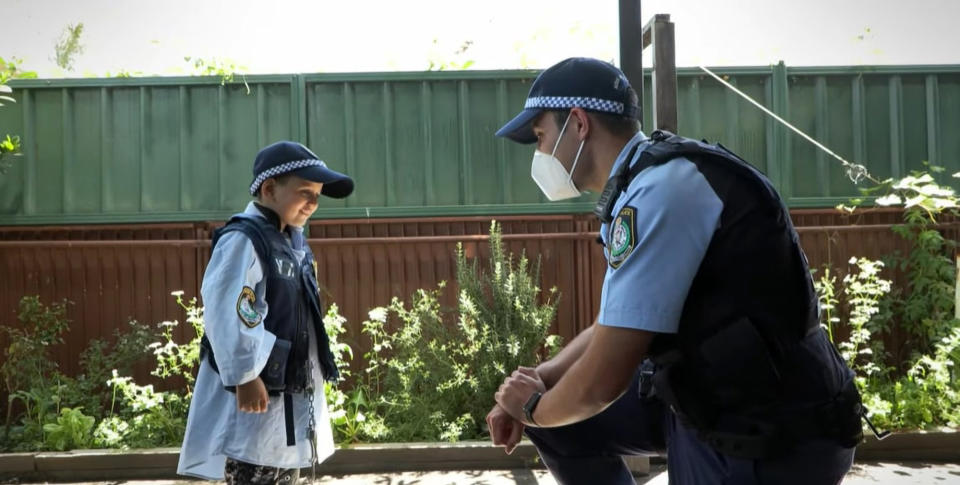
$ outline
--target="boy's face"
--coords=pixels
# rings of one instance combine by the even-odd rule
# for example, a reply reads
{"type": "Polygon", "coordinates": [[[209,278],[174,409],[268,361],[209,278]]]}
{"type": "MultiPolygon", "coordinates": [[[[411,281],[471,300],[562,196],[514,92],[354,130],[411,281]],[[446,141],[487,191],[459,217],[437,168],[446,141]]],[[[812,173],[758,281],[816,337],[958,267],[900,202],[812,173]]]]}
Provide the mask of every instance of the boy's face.
{"type": "Polygon", "coordinates": [[[284,225],[302,227],[318,207],[318,202],[323,184],[311,181],[295,176],[289,176],[280,181],[274,178],[266,180],[261,189],[260,202],[276,212],[284,225]]]}

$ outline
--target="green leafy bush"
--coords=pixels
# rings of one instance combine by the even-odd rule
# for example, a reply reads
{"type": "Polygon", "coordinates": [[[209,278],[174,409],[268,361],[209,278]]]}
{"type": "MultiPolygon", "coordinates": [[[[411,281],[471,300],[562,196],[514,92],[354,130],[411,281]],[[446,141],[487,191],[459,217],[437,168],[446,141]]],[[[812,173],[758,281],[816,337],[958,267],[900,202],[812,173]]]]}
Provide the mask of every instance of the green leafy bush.
{"type": "Polygon", "coordinates": [[[194,298],[185,302],[183,298],[183,292],[177,291],[172,294],[187,315],[187,321],[195,331],[191,341],[181,345],[173,340],[173,330],[180,324],[176,320],[159,323],[161,341],[149,344],[145,347],[152,350],[157,364],[151,374],[162,379],[177,377],[184,379],[187,387],[186,391],[156,391],[152,385],[138,385],[129,377],[122,376],[114,369],[111,377],[107,382],[112,390],[111,404],[108,413],[98,426],[95,432],[99,444],[105,446],[138,448],[164,446],[178,446],[182,441],[191,397],[195,371],[199,363],[200,343],[203,333],[203,312],[194,298]]]}
{"type": "Polygon", "coordinates": [[[177,446],[182,438],[190,398],[194,372],[199,356],[199,342],[202,331],[202,309],[198,308],[195,299],[184,303],[181,292],[174,292],[178,302],[184,310],[197,335],[191,342],[181,345],[173,341],[173,331],[178,322],[162,322],[156,330],[132,321],[127,332],[116,331],[113,345],[97,338],[91,341],[80,357],[81,373],[74,378],[63,375],[49,352],[51,347],[62,342],[62,335],[69,327],[65,302],[46,306],[36,297],[26,297],[20,302],[19,326],[2,326],[11,341],[4,352],[4,360],[0,368],[9,397],[0,449],[18,451],[71,449],[81,447],[136,447],[177,446]],[[140,386],[122,375],[129,373],[135,364],[150,355],[151,349],[157,362],[153,375],[162,378],[181,377],[188,385],[187,391],[155,391],[152,385],[140,386]]]}
{"type": "MultiPolygon", "coordinates": [[[[886,263],[854,258],[849,262],[857,267],[843,278],[843,291],[837,291],[836,278],[828,271],[816,282],[831,337],[857,376],[857,381],[870,417],[879,426],[894,429],[921,429],[960,426],[960,377],[956,368],[960,362],[960,323],[955,316],[956,267],[953,260],[956,242],[945,238],[936,225],[938,218],[959,206],[953,189],[939,185],[929,173],[917,172],[900,180],[888,180],[866,191],[866,195],[878,195],[878,205],[904,205],[904,222],[892,229],[910,246],[907,253],[889,255],[886,263]],[[884,348],[883,336],[906,335],[901,351],[893,355],[884,348]],[[907,283],[896,289],[881,275],[885,268],[902,272],[907,283]],[[834,329],[843,325],[850,331],[847,340],[838,341],[834,329]]],[[[935,174],[941,169],[930,167],[935,174]]]]}
{"type": "MultiPolygon", "coordinates": [[[[24,71],[20,66],[21,60],[13,57],[9,60],[0,57],[0,107],[17,101],[12,97],[13,91],[11,87],[7,85],[8,81],[14,79],[31,79],[37,77],[37,73],[32,71],[24,71]]],[[[15,135],[5,134],[0,137],[0,175],[3,175],[12,165],[13,158],[21,155],[21,138],[15,135]]]]}
{"type": "Polygon", "coordinates": [[[408,304],[396,297],[387,307],[371,310],[361,332],[370,340],[371,350],[365,354],[366,366],[349,391],[334,393],[331,403],[338,442],[373,441],[452,441],[485,437],[483,418],[493,404],[492,397],[505,376],[519,366],[536,364],[545,345],[549,353],[559,348],[559,337],[547,335],[556,312],[556,290],[551,290],[545,303],[540,301],[539,264],[532,264],[522,253],[517,259],[505,250],[498,225],[493,222],[490,232],[490,258],[486,268],[481,268],[477,260],[467,258],[461,247],[457,251],[458,304],[455,311],[442,308],[440,302],[446,286],[442,281],[435,290],[417,290],[408,304]],[[389,331],[388,321],[396,321],[396,330],[389,331]]]}
{"type": "Polygon", "coordinates": [[[46,434],[45,441],[53,450],[65,450],[79,448],[88,448],[92,442],[92,433],[95,421],[94,417],[83,414],[81,408],[75,408],[63,407],[54,421],[43,425],[43,429],[46,434]]]}

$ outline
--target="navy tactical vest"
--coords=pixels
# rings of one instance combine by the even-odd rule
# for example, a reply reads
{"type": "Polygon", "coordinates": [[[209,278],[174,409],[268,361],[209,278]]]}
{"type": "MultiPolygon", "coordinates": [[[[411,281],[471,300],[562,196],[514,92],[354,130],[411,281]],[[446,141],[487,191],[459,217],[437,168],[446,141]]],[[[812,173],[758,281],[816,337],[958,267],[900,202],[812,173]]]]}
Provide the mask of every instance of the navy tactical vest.
{"type": "Polygon", "coordinates": [[[652,341],[649,356],[659,367],[652,380],[656,395],[670,406],[682,420],[697,430],[701,439],[722,453],[750,458],[770,457],[788,451],[792,445],[807,438],[830,438],[850,448],[862,437],[860,424],[861,404],[850,371],[820,327],[818,300],[805,256],[785,205],[767,177],[721,145],[711,145],[657,130],[635,164],[631,166],[632,154],[608,183],[595,211],[604,222],[609,222],[613,205],[632,179],[644,169],[682,156],[693,162],[723,203],[720,221],[688,293],[676,334],[658,334],[652,341]]]}
{"type": "MultiPolygon", "coordinates": [[[[281,393],[292,394],[305,392],[309,377],[309,325],[313,325],[320,364],[325,380],[337,382],[339,375],[322,320],[324,312],[313,267],[314,257],[308,245],[303,245],[306,255],[302,262],[298,259],[286,237],[279,231],[277,222],[256,216],[241,213],[233,216],[227,224],[214,232],[212,242],[213,248],[224,234],[235,231],[243,233],[252,243],[263,269],[266,288],[265,298],[270,311],[263,324],[266,330],[274,334],[277,339],[267,363],[260,375],[269,393],[276,395],[281,393]]],[[[204,336],[203,349],[216,370],[216,359],[209,343],[204,336]]],[[[276,215],[267,210],[267,216],[276,219],[276,215]]]]}

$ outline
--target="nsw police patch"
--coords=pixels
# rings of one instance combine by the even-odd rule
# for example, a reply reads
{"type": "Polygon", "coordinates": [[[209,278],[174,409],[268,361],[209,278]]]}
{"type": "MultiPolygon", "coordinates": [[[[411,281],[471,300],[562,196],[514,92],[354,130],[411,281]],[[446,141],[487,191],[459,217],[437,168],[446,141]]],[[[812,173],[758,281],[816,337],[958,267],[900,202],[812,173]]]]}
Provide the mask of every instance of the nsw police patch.
{"type": "Polygon", "coordinates": [[[253,328],[260,324],[262,320],[262,316],[256,309],[254,305],[256,301],[256,294],[252,288],[245,286],[242,290],[237,302],[237,313],[242,322],[249,328],[253,328]]]}
{"type": "Polygon", "coordinates": [[[610,266],[616,269],[623,263],[632,252],[636,244],[636,236],[635,225],[636,213],[634,208],[625,206],[620,211],[617,216],[610,225],[608,231],[609,254],[608,259],[610,266]]]}

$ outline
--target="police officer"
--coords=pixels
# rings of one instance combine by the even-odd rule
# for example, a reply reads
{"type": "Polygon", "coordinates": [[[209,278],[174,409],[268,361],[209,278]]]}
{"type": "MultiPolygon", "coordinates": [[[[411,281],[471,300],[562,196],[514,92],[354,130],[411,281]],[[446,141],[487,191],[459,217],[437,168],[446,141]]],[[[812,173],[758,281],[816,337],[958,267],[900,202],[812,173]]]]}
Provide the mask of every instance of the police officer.
{"type": "Polygon", "coordinates": [[[854,447],[861,437],[860,401],[850,372],[820,327],[818,303],[804,256],[787,210],[767,178],[728,150],[659,131],[647,138],[639,130],[638,97],[620,70],[597,59],[571,58],[550,67],[533,82],[523,110],[496,133],[516,142],[536,145],[530,174],[549,200],[570,199],[586,191],[602,194],[596,207],[607,264],[598,319],[552,359],[534,368],[520,368],[504,380],[487,420],[493,442],[511,451],[524,430],[559,483],[634,483],[621,455],[667,452],[671,484],[838,484],[852,464],[854,447]]]}

